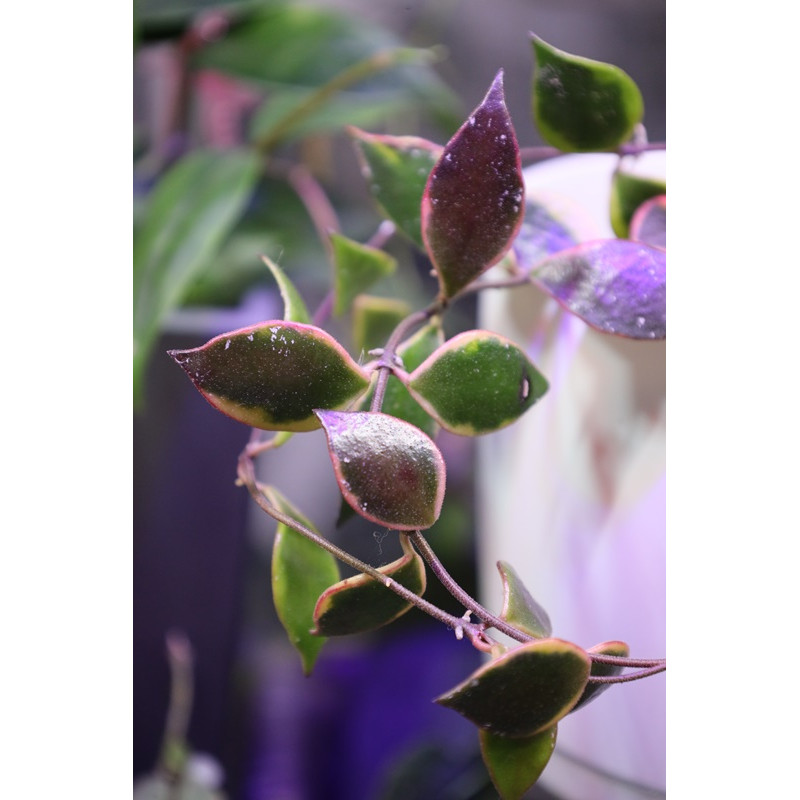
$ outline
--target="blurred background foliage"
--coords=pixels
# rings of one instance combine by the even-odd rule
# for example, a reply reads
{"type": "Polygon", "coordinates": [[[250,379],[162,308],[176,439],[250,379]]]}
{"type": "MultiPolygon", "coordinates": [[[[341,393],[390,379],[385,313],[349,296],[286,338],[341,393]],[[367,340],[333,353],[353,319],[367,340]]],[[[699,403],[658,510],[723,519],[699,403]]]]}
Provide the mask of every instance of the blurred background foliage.
{"type": "MultiPolygon", "coordinates": [[[[188,735],[192,749],[209,755],[218,772],[203,779],[237,800],[350,800],[494,797],[470,724],[430,703],[478,665],[478,653],[414,611],[372,636],[328,641],[312,677],[307,680],[275,617],[269,589],[269,561],[274,524],[247,503],[246,492],[234,485],[236,457],[248,439],[248,430],[211,410],[163,351],[196,346],[223,331],[282,316],[275,285],[260,256],[265,253],[285,270],[313,311],[330,289],[331,264],[318,227],[326,219],[355,241],[367,241],[381,223],[344,124],[376,132],[419,135],[444,144],[483,95],[497,70],[504,67],[507,102],[522,146],[541,143],[530,116],[531,53],[528,30],[568,50],[615,63],[634,76],[645,96],[650,138],[664,138],[664,4],[619,0],[408,0],[303,2],[284,0],[134,0],[133,149],[134,237],[134,775],[150,774],[160,759],[170,683],[164,638],[171,629],[183,630],[194,648],[194,697],[188,735]],[[324,212],[314,220],[308,202],[324,212]]],[[[320,436],[294,436],[259,478],[278,487],[328,536],[354,554],[379,566],[399,556],[399,544],[358,518],[336,527],[341,503],[320,436]]],[[[475,592],[471,442],[444,433],[439,443],[448,461],[448,493],[441,519],[431,532],[441,558],[464,588],[475,592]]],[[[422,306],[436,290],[427,262],[410,244],[396,237],[387,244],[400,269],[375,287],[374,293],[422,306]]],[[[447,319],[448,335],[471,326],[473,309],[466,303],[447,319]]],[[[438,585],[430,585],[429,599],[460,614],[438,585]]],[[[349,345],[347,319],[332,321],[331,331],[349,345]]],[[[540,787],[530,797],[549,798],[540,787]]]]}

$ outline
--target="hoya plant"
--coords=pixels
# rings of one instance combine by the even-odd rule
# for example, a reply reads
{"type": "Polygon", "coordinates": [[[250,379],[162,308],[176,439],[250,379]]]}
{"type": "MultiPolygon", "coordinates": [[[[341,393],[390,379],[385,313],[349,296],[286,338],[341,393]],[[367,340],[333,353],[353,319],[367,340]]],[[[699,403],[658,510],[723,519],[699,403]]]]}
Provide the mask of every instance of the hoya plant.
{"type": "Polygon", "coordinates": [[[665,340],[665,183],[639,177],[628,167],[637,154],[655,148],[644,137],[642,96],[632,78],[614,66],[565,53],[532,34],[534,66],[531,90],[532,116],[547,146],[521,149],[505,102],[503,70],[494,76],[483,99],[446,144],[349,128],[368,186],[385,221],[374,238],[365,244],[331,232],[326,243],[334,275],[330,294],[313,315],[284,269],[263,256],[283,298],[283,317],[219,335],[199,347],[169,353],[212,407],[254,431],[238,462],[238,480],[259,507],[278,523],[272,553],[272,592],[278,616],[308,675],[328,638],[363,633],[391,623],[413,608],[430,615],[486,656],[483,665],[434,701],[475,724],[483,760],[501,798],[520,798],[539,778],[555,748],[559,722],[616,684],[645,678],[666,670],[666,660],[632,652],[624,641],[574,642],[555,636],[548,615],[508,562],[497,563],[503,594],[502,609],[488,610],[454,580],[435,552],[435,535],[428,536],[446,501],[447,463],[435,440],[442,429],[464,437],[488,436],[530,413],[548,391],[548,381],[518,343],[489,330],[467,330],[447,338],[442,320],[465,297],[532,284],[601,334],[645,341],[665,340]],[[278,489],[257,480],[256,458],[276,458],[288,438],[322,429],[344,508],[397,536],[403,556],[378,568],[339,548],[278,489]],[[579,152],[618,153],[608,212],[615,238],[580,243],[547,207],[526,200],[522,162],[579,152]],[[382,246],[396,233],[428,258],[438,287],[425,306],[414,310],[397,301],[368,295],[371,286],[398,267],[382,246]],[[429,580],[439,580],[465,610],[455,616],[424,599],[429,580]],[[353,324],[351,342],[343,343],[325,329],[328,322],[349,317],[353,324]],[[342,579],[337,562],[350,566],[357,575],[342,579]]]}

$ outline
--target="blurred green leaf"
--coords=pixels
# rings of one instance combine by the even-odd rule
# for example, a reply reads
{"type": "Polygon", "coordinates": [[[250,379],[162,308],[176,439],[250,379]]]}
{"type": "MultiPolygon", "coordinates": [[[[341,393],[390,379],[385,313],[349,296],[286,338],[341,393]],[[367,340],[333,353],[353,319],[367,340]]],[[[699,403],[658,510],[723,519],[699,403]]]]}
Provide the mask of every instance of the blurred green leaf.
{"type": "Polygon", "coordinates": [[[301,87],[292,87],[273,91],[256,113],[251,124],[250,137],[255,141],[272,138],[275,131],[288,118],[297,115],[297,120],[287,131],[284,138],[290,140],[316,134],[340,131],[348,125],[370,126],[379,124],[412,108],[414,101],[407,93],[399,91],[374,92],[342,91],[330,98],[320,107],[299,115],[300,109],[307,108],[314,95],[314,90],[301,87]]]}
{"type": "Polygon", "coordinates": [[[541,639],[516,647],[479,669],[451,691],[437,698],[436,702],[461,714],[481,728],[495,734],[517,738],[533,736],[551,727],[567,714],[581,696],[590,673],[590,661],[586,652],[574,644],[558,639],[541,639]]]}
{"type": "Polygon", "coordinates": [[[395,223],[398,229],[413,241],[420,249],[424,250],[421,227],[421,204],[428,178],[442,151],[442,147],[420,137],[370,134],[351,126],[349,130],[355,142],[363,173],[371,192],[384,216],[395,223]]]}
{"type": "Polygon", "coordinates": [[[557,724],[531,737],[513,738],[497,735],[485,730],[478,731],[482,757],[494,784],[502,800],[520,800],[524,794],[538,779],[549,761],[556,744],[557,732],[557,724]]]}
{"type": "MultiPolygon", "coordinates": [[[[273,549],[271,572],[273,601],[278,615],[293,645],[300,654],[305,674],[310,674],[319,652],[325,641],[324,637],[312,635],[311,630],[314,624],[314,610],[318,597],[326,588],[339,579],[339,569],[334,556],[288,526],[279,523],[273,549]]],[[[264,493],[269,502],[281,511],[314,532],[319,533],[312,523],[305,517],[274,487],[266,487],[264,493]]]]}
{"type": "Polygon", "coordinates": [[[614,149],[628,140],[644,114],[643,100],[637,85],[624,71],[613,65],[573,55],[557,49],[532,34],[532,43],[535,60],[532,85],[532,109],[534,120],[545,142],[567,152],[604,151],[614,149]]]}
{"type": "MultiPolygon", "coordinates": [[[[368,575],[361,574],[342,581],[326,589],[317,602],[314,612],[315,628],[313,633],[325,636],[345,635],[368,632],[390,623],[409,610],[412,605],[368,575]]],[[[421,597],[426,588],[426,573],[424,563],[421,558],[411,547],[405,535],[399,534],[404,553],[403,557],[377,570],[382,574],[393,579],[421,597]]]]}
{"type": "Polygon", "coordinates": [[[446,429],[458,434],[472,436],[489,433],[511,424],[545,394],[549,385],[520,348],[508,339],[487,331],[465,331],[450,339],[409,375],[407,387],[419,404],[446,429]]]}
{"type": "Polygon", "coordinates": [[[198,52],[194,60],[195,66],[216,69],[226,73],[268,85],[317,87],[355,63],[377,52],[399,46],[398,40],[388,32],[357,17],[333,10],[288,2],[273,1],[231,28],[227,36],[198,52]]]}
{"type": "Polygon", "coordinates": [[[517,628],[537,638],[549,637],[552,633],[552,628],[548,614],[533,598],[511,565],[500,560],[497,564],[503,584],[503,604],[500,617],[517,628]]]}
{"type": "Polygon", "coordinates": [[[386,414],[369,412],[344,412],[317,410],[317,415],[325,430],[336,478],[343,496],[353,509],[363,517],[380,525],[399,530],[423,529],[432,526],[440,514],[445,488],[445,461],[432,440],[415,426],[386,414]]]}
{"type": "Polygon", "coordinates": [[[360,352],[364,354],[385,344],[394,329],[412,310],[410,304],[401,299],[380,297],[362,294],[355,298],[353,305],[353,341],[356,353],[360,352]]]}
{"type": "Polygon", "coordinates": [[[426,250],[437,272],[442,296],[450,298],[500,260],[509,249],[522,223],[524,212],[524,187],[517,139],[505,101],[502,72],[500,70],[482,101],[448,143],[430,175],[422,198],[421,213],[422,235],[426,250]]]}
{"type": "Polygon", "coordinates": [[[381,250],[352,240],[338,233],[331,233],[330,238],[333,254],[334,278],[333,282],[335,299],[333,309],[335,315],[339,316],[348,311],[355,297],[369,288],[380,279],[395,272],[397,262],[393,257],[381,250]]]}
{"type": "Polygon", "coordinates": [[[320,328],[281,320],[273,320],[221,335],[194,349],[169,351],[169,355],[183,368],[198,390],[216,408],[239,422],[261,429],[301,432],[319,428],[319,422],[313,411],[317,408],[343,408],[356,401],[368,388],[369,382],[364,372],[334,338],[320,328]]]}
{"type": "Polygon", "coordinates": [[[159,182],[153,191],[134,238],[133,270],[134,324],[134,392],[141,397],[141,383],[148,356],[165,318],[182,300],[192,282],[216,255],[227,236],[243,213],[258,177],[258,160],[254,153],[237,151],[197,151],[182,159],[159,182]]]}
{"type": "Polygon", "coordinates": [[[610,219],[613,231],[620,238],[624,239],[629,238],[629,227],[635,212],[646,200],[666,194],[666,185],[665,181],[616,170],[612,177],[610,205],[610,219]]]}
{"type": "Polygon", "coordinates": [[[310,324],[311,320],[306,306],[298,291],[283,271],[268,257],[262,255],[262,260],[267,266],[278,284],[281,295],[284,302],[284,320],[306,324],[310,324]]]}

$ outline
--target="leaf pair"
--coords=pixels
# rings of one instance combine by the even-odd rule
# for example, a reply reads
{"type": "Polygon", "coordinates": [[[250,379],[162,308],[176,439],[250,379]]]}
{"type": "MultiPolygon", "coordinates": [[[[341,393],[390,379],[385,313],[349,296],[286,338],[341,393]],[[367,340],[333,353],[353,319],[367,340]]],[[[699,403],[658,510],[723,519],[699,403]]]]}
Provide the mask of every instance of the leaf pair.
{"type": "Polygon", "coordinates": [[[438,277],[441,297],[451,298],[500,260],[508,250],[523,218],[524,192],[518,144],[503,93],[503,74],[499,71],[485,97],[444,148],[416,137],[375,136],[353,129],[365,176],[382,211],[415,243],[427,252],[438,277]]]}
{"type": "MultiPolygon", "coordinates": [[[[362,574],[339,582],[339,570],[335,558],[294,528],[281,522],[278,526],[273,548],[271,569],[273,600],[279,618],[292,644],[301,656],[304,672],[309,675],[327,637],[368,632],[391,622],[409,610],[412,605],[370,576],[362,574]]],[[[404,556],[377,570],[383,575],[396,581],[417,595],[423,595],[426,585],[425,567],[419,555],[414,552],[406,538],[402,537],[404,556]]],[[[300,512],[274,487],[267,487],[262,491],[270,504],[309,531],[317,533],[312,523],[300,512]]]]}
{"type": "Polygon", "coordinates": [[[546,766],[555,747],[558,720],[599,696],[610,684],[588,684],[589,676],[608,676],[618,674],[622,667],[592,661],[591,654],[628,656],[628,646],[621,642],[605,642],[586,651],[574,644],[551,637],[552,631],[548,614],[534,599],[510,564],[497,562],[503,586],[503,605],[500,617],[534,638],[532,642],[514,647],[479,669],[452,690],[438,698],[437,702],[458,712],[478,726],[481,752],[493,782],[504,800],[518,800],[537,780],[546,766]]]}

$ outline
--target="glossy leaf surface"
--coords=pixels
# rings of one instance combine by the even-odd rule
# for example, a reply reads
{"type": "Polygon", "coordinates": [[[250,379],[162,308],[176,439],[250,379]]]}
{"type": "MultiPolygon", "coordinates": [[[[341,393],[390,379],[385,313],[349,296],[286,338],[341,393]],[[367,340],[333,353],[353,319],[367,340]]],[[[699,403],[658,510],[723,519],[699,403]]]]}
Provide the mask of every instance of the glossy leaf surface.
{"type": "Polygon", "coordinates": [[[141,223],[135,231],[133,256],[134,342],[134,390],[138,391],[148,356],[166,315],[181,303],[192,283],[207,268],[242,215],[258,177],[258,160],[255,153],[234,151],[196,151],[180,160],[159,182],[150,197],[141,223]]]}
{"type": "Polygon", "coordinates": [[[556,744],[557,726],[555,725],[533,736],[522,738],[513,738],[497,735],[485,730],[478,731],[482,756],[491,778],[502,800],[520,800],[524,794],[538,779],[549,761],[556,744]]]}
{"type": "Polygon", "coordinates": [[[342,495],[351,507],[363,517],[380,525],[399,530],[425,529],[431,526],[439,516],[445,488],[445,461],[433,441],[415,426],[386,414],[366,412],[344,412],[317,410],[317,415],[326,432],[331,459],[342,495]]]}
{"type": "Polygon", "coordinates": [[[500,560],[497,565],[503,585],[503,604],[500,617],[524,632],[538,638],[550,637],[552,631],[552,626],[547,612],[536,602],[511,565],[500,560]]]}
{"type": "Polygon", "coordinates": [[[522,350],[509,340],[496,334],[479,330],[465,332],[450,339],[411,374],[407,385],[412,395],[443,427],[458,434],[474,436],[497,430],[511,423],[541,398],[549,385],[522,350]]]}
{"type": "Polygon", "coordinates": [[[451,297],[500,260],[507,251],[522,222],[524,210],[524,191],[517,140],[505,102],[501,70],[497,75],[485,98],[448,143],[429,177],[422,202],[422,233],[425,246],[437,272],[443,297],[451,297]]]}
{"type": "Polygon", "coordinates": [[[422,250],[424,246],[421,229],[421,203],[427,180],[442,151],[442,147],[422,138],[407,136],[402,137],[370,134],[355,128],[349,128],[350,133],[355,141],[363,175],[382,213],[422,250]]]}
{"type": "Polygon", "coordinates": [[[481,668],[448,693],[436,699],[437,703],[457,711],[479,727],[492,733],[512,737],[529,737],[551,727],[568,713],[581,696],[589,675],[590,663],[588,655],[574,644],[558,639],[541,639],[515,648],[481,668]]]}
{"type": "Polygon", "coordinates": [[[642,243],[623,240],[598,240],[567,250],[544,261],[531,273],[538,285],[558,300],[560,304],[597,330],[633,339],[666,339],[666,252],[642,243]]]}
{"type": "Polygon", "coordinates": [[[284,304],[284,320],[306,324],[310,324],[311,320],[308,310],[301,296],[293,284],[282,270],[266,256],[262,256],[262,260],[270,270],[278,285],[284,304]]]}
{"type": "Polygon", "coordinates": [[[360,352],[365,354],[374,349],[382,347],[386,342],[394,329],[403,319],[411,313],[411,307],[406,301],[394,298],[379,297],[362,294],[355,298],[353,305],[353,341],[356,353],[360,352]]]}
{"type": "Polygon", "coordinates": [[[526,204],[524,219],[519,232],[512,245],[513,252],[520,270],[527,272],[545,258],[556,253],[577,245],[579,240],[570,230],[555,217],[545,205],[529,199],[526,204]]]}
{"type": "MultiPolygon", "coordinates": [[[[594,646],[588,649],[587,653],[592,653],[620,657],[629,657],[629,648],[626,643],[619,641],[609,641],[594,646]]],[[[595,699],[614,684],[587,684],[581,697],[572,710],[575,711],[595,699]]],[[[618,676],[623,670],[623,666],[604,664],[592,660],[590,675],[600,677],[618,676]]]]}
{"type": "MultiPolygon", "coordinates": [[[[435,419],[424,409],[399,379],[393,375],[388,380],[382,408],[383,412],[406,421],[417,427],[433,439],[438,434],[439,426],[435,419]]],[[[397,350],[407,371],[412,371],[426,361],[444,342],[444,335],[441,325],[437,319],[419,330],[397,350]]],[[[374,392],[369,392],[362,405],[363,410],[368,409],[374,392]]]]}
{"type": "MultiPolygon", "coordinates": [[[[301,657],[305,674],[310,674],[325,639],[311,634],[314,621],[314,610],[319,594],[340,578],[337,562],[331,554],[288,526],[279,523],[273,547],[271,573],[273,601],[279,618],[292,644],[298,651],[301,657]]],[[[267,487],[264,494],[270,502],[281,511],[317,534],[315,527],[273,487],[267,487]]]]}
{"type": "Polygon", "coordinates": [[[199,348],[170,351],[170,355],[185,371],[197,388],[214,407],[242,423],[266,430],[307,431],[319,428],[319,422],[312,410],[316,408],[342,408],[357,400],[368,388],[368,377],[336,340],[324,331],[313,326],[276,320],[218,336],[199,348]]]}
{"type": "MultiPolygon", "coordinates": [[[[315,633],[325,636],[345,635],[368,632],[392,622],[411,608],[411,604],[370,576],[362,574],[344,580],[330,587],[320,596],[314,609],[315,633]]],[[[426,585],[426,575],[424,563],[419,555],[411,549],[406,537],[401,535],[404,553],[401,558],[379,569],[382,574],[393,579],[418,595],[423,595],[426,585]]]]}
{"type": "Polygon", "coordinates": [[[651,199],[642,204],[633,216],[630,227],[630,238],[635,241],[639,241],[652,246],[666,249],[666,196],[662,195],[651,199]]]}
{"type": "Polygon", "coordinates": [[[629,238],[630,224],[636,210],[646,201],[666,193],[666,183],[662,180],[650,178],[617,170],[612,177],[610,208],[610,219],[613,231],[620,238],[629,238]]]}
{"type": "Polygon", "coordinates": [[[340,234],[332,233],[330,237],[333,252],[334,266],[334,314],[340,315],[348,311],[355,297],[369,288],[382,278],[392,274],[396,267],[396,261],[393,257],[381,250],[354,241],[340,234]]]}
{"type": "Polygon", "coordinates": [[[600,151],[614,149],[628,140],[645,113],[642,96],[634,81],[622,70],[610,64],[573,55],[553,47],[537,36],[531,35],[535,64],[532,86],[532,110],[534,119],[540,133],[546,142],[566,152],[600,151]]]}

